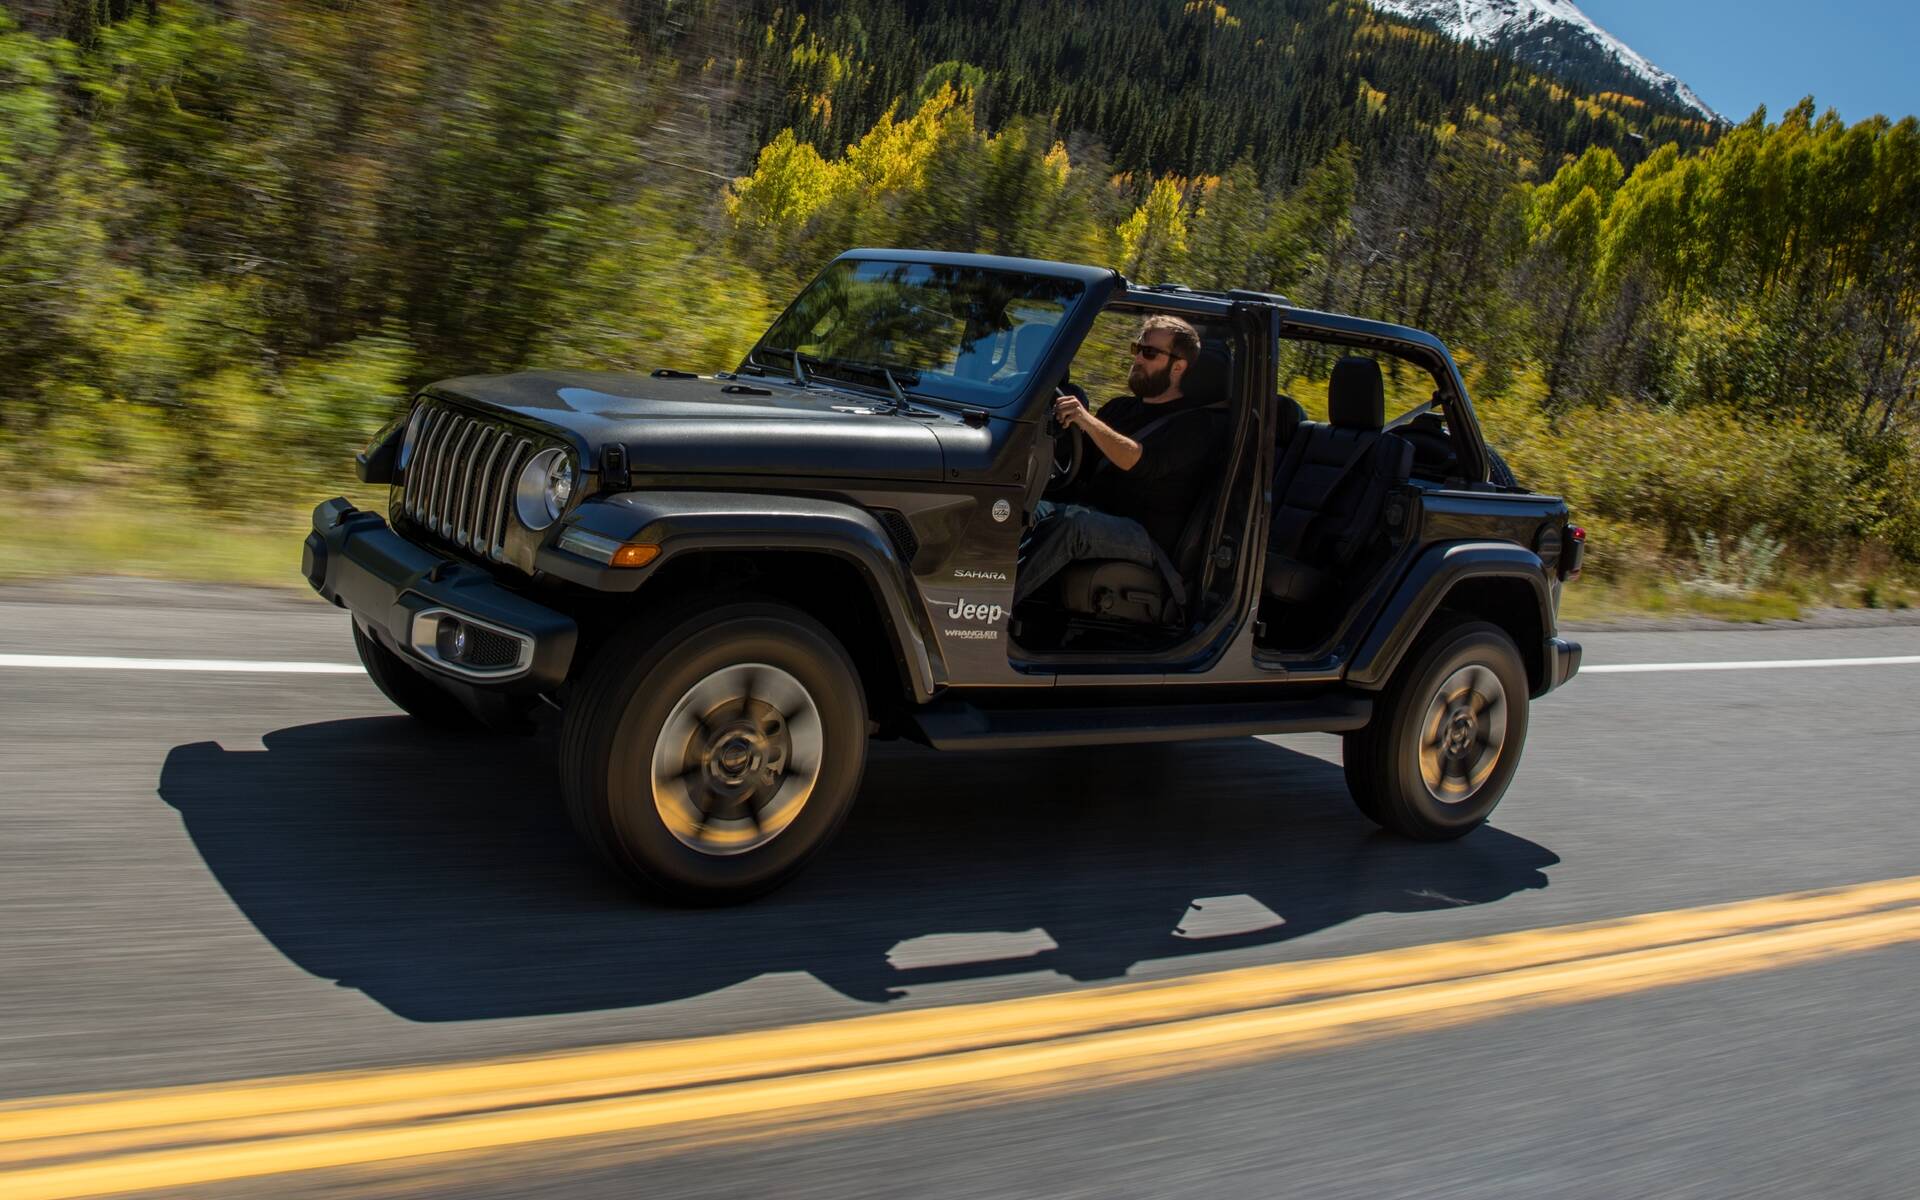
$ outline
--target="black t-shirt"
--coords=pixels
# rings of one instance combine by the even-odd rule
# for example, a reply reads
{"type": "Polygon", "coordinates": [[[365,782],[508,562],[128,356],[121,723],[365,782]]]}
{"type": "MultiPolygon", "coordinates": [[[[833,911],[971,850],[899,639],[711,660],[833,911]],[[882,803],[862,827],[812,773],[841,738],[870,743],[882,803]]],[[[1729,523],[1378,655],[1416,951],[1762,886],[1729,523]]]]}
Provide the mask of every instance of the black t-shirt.
{"type": "Polygon", "coordinates": [[[1185,397],[1151,405],[1132,395],[1109,400],[1095,415],[1116,431],[1142,443],[1142,458],[1129,470],[1122,470],[1089,444],[1090,467],[1070,499],[1139,522],[1171,558],[1177,555],[1179,537],[1191,512],[1223,468],[1226,414],[1185,397]]]}

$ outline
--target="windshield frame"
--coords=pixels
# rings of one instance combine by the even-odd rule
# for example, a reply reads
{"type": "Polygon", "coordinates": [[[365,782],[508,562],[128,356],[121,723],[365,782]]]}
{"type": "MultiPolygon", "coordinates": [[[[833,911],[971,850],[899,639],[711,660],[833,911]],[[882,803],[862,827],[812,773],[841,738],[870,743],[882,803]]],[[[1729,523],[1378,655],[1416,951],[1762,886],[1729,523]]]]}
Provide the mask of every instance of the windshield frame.
{"type": "Polygon", "coordinates": [[[901,364],[828,357],[802,352],[809,378],[820,384],[891,395],[878,373],[880,366],[891,369],[907,396],[950,408],[1004,410],[1017,408],[1054,369],[1063,348],[1077,344],[1088,313],[1099,310],[1118,277],[1112,270],[1033,260],[982,255],[880,250],[849,252],[836,257],[802,288],[767,328],[744,358],[741,370],[773,377],[792,376],[793,348],[773,345],[774,335],[801,304],[805,297],[834,270],[871,263],[909,267],[946,268],[982,273],[1029,277],[1079,286],[1077,294],[1061,300],[1062,309],[1038,363],[1020,386],[1005,391],[969,384],[960,388],[943,387],[942,375],[901,364]]]}

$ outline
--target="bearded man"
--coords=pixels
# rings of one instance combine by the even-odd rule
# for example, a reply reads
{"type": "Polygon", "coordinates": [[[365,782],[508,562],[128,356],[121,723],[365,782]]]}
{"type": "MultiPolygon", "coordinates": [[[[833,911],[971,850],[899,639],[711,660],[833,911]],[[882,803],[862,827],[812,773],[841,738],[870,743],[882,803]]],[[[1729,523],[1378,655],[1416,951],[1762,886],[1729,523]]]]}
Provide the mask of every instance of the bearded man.
{"type": "Polygon", "coordinates": [[[1055,400],[1054,417],[1065,429],[1081,431],[1100,456],[1062,498],[1039,503],[1034,531],[1018,569],[1014,601],[1018,605],[1075,560],[1118,559],[1161,568],[1178,598],[1181,584],[1170,559],[1187,518],[1220,467],[1225,428],[1207,407],[1215,398],[1186,396],[1181,383],[1200,352],[1200,337],[1191,324],[1168,314],[1146,316],[1131,346],[1130,395],[1114,398],[1094,414],[1079,397],[1063,395],[1055,400]]]}

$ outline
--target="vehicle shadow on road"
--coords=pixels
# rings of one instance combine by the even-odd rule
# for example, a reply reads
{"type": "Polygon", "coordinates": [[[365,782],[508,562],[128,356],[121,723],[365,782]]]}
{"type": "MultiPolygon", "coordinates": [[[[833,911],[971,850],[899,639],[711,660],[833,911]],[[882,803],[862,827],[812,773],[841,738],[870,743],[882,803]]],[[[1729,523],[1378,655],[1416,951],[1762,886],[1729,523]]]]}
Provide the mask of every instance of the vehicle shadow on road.
{"type": "Polygon", "coordinates": [[[884,1002],[908,984],[1053,971],[1077,980],[1115,979],[1137,962],[1295,938],[1373,912],[1412,912],[1488,902],[1545,885],[1554,853],[1493,827],[1450,845],[1417,845],[1382,835],[1352,810],[1338,766],[1257,739],[982,755],[938,754],[902,744],[876,744],[859,803],[839,838],[793,885],[753,905],[679,912],[640,903],[573,838],[554,791],[550,743],[436,735],[403,718],[367,718],[291,727],[266,736],[264,752],[190,743],[170,752],[158,787],[235,903],[275,946],[305,970],[359,990],[402,1017],[435,1022],[642,1006],[704,994],[769,972],[806,972],[850,997],[884,1002]]]}

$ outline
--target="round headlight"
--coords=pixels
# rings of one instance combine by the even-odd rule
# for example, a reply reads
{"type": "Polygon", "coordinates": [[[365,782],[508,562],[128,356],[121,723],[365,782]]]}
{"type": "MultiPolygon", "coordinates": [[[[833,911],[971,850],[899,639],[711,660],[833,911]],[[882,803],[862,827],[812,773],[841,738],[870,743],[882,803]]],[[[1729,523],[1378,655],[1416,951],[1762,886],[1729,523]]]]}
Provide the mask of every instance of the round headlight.
{"type": "Polygon", "coordinates": [[[536,453],[521,471],[516,485],[515,504],[517,517],[529,529],[537,531],[547,528],[559,518],[571,497],[573,486],[573,464],[567,452],[557,447],[536,453]]]}

